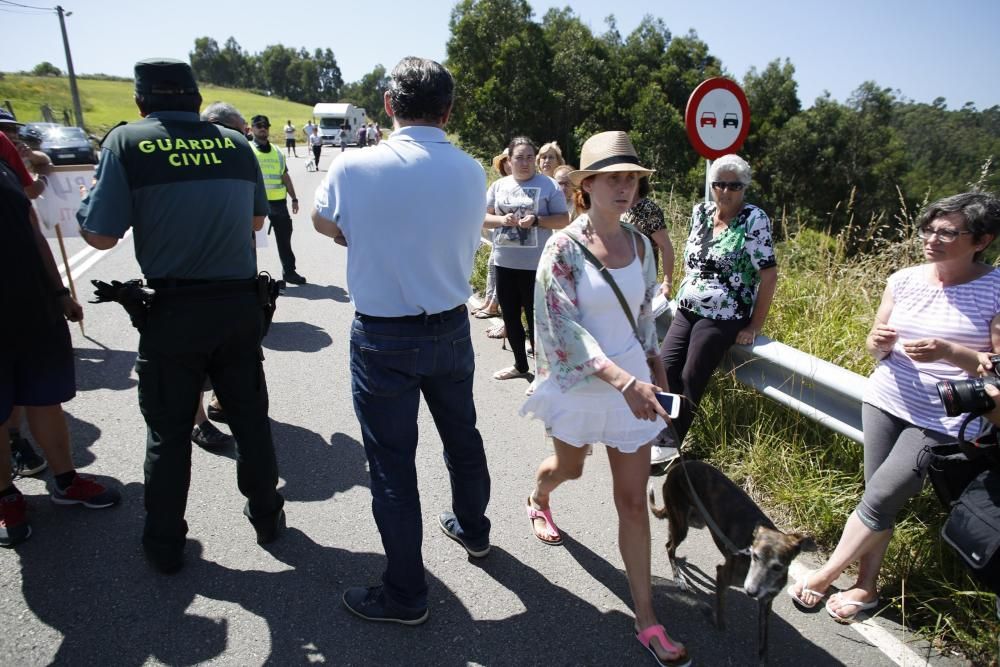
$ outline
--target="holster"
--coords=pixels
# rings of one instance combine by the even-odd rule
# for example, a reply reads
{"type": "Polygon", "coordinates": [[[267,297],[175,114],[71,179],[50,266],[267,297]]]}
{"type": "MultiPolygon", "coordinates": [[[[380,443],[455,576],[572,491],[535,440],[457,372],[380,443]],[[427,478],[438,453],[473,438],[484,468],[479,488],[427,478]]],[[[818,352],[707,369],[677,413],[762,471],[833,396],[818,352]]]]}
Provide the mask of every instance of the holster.
{"type": "Polygon", "coordinates": [[[262,337],[268,333],[276,308],[276,302],[279,295],[286,285],[285,281],[281,280],[275,280],[268,272],[260,272],[257,277],[257,291],[258,301],[264,313],[264,324],[262,337]]]}
{"type": "Polygon", "coordinates": [[[95,287],[94,298],[90,303],[118,302],[126,311],[133,326],[141,332],[147,322],[149,309],[155,297],[155,290],[145,286],[141,279],[133,279],[125,282],[115,281],[108,283],[97,280],[90,280],[95,287]]]}

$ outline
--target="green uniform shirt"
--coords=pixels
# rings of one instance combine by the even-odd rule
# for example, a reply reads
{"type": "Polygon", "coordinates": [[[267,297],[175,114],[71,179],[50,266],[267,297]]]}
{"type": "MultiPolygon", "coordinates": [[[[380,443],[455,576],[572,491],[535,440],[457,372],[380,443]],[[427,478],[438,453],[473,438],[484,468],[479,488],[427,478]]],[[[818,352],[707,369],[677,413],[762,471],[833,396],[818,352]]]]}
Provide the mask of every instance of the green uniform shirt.
{"type": "Polygon", "coordinates": [[[252,240],[252,217],[267,215],[268,207],[261,170],[244,136],[232,130],[200,120],[196,112],[154,112],[143,120],[116,128],[105,140],[94,186],[77,215],[81,227],[88,232],[121,238],[130,227],[134,229],[135,254],[145,278],[221,280],[248,278],[256,274],[256,258],[252,240]]]}

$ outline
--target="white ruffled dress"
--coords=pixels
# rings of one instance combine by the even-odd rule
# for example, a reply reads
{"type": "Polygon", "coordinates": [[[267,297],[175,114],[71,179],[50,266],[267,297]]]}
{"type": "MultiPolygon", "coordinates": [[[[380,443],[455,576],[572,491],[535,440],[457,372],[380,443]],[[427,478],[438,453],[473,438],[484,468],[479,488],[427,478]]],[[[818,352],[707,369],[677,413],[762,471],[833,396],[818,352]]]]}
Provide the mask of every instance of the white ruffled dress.
{"type": "MultiPolygon", "coordinates": [[[[520,414],[541,420],[545,424],[548,435],[579,448],[588,444],[602,443],[625,453],[632,453],[656,437],[664,426],[663,420],[649,421],[636,419],[623,397],[613,386],[595,377],[576,383],[563,392],[552,375],[536,380],[534,391],[521,408],[520,414]]],[[[576,286],[580,325],[593,337],[608,358],[629,373],[644,381],[649,381],[649,371],[644,350],[637,339],[614,292],[597,269],[588,262],[579,276],[576,286]]],[[[641,263],[637,255],[629,265],[610,271],[632,310],[633,317],[638,318],[646,287],[641,263]]]]}

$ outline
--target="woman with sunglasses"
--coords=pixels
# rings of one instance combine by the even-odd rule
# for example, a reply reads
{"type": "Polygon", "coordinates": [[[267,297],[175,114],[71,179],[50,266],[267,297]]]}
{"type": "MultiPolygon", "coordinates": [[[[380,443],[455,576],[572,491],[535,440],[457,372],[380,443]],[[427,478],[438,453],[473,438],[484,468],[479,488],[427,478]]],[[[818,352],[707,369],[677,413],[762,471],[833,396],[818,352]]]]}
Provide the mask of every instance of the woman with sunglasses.
{"type": "MultiPolygon", "coordinates": [[[[679,440],[674,444],[667,428],[661,435],[660,444],[677,446],[682,443],[711,376],[726,351],[733,343],[751,345],[763,327],[773,298],[777,281],[777,270],[771,235],[771,222],[763,210],[744,201],[744,193],[751,180],[750,165],[739,156],[730,154],[713,161],[710,171],[713,202],[694,206],[690,231],[683,254],[685,276],[676,295],[678,308],[660,350],[670,392],[685,396],[678,418],[672,421],[679,440]]],[[[651,458],[654,465],[664,462],[671,452],[666,446],[654,446],[651,458]]]]}
{"type": "MultiPolygon", "coordinates": [[[[918,217],[918,230],[926,263],[900,270],[890,276],[865,347],[878,363],[866,386],[862,405],[865,490],[857,509],[849,516],[835,551],[823,566],[789,587],[788,592],[799,607],[812,608],[824,598],[827,590],[852,562],[860,563],[855,584],[831,596],[824,607],[837,622],[851,621],[859,612],[878,607],[877,577],[893,531],[896,515],[923,486],[928,458],[921,455],[924,446],[956,441],[964,415],[949,418],[936,389],[938,381],[963,380],[977,375],[979,352],[1000,351],[1000,270],[982,261],[983,253],[1000,231],[1000,200],[987,193],[963,193],[934,202],[918,217]]],[[[966,439],[976,437],[976,425],[970,425],[966,439]]]]}

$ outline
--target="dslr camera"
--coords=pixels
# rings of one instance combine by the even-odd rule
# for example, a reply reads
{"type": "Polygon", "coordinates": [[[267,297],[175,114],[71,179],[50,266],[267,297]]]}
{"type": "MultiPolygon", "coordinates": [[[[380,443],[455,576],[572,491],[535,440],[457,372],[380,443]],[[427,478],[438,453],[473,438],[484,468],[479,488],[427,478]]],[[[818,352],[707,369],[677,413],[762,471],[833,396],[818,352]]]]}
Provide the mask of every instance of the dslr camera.
{"type": "Polygon", "coordinates": [[[990,355],[990,361],[992,365],[992,375],[967,380],[953,381],[946,380],[937,383],[936,387],[945,409],[947,415],[953,417],[966,413],[981,414],[988,412],[995,407],[995,403],[985,390],[987,383],[1000,388],[1000,354],[990,355]]]}

